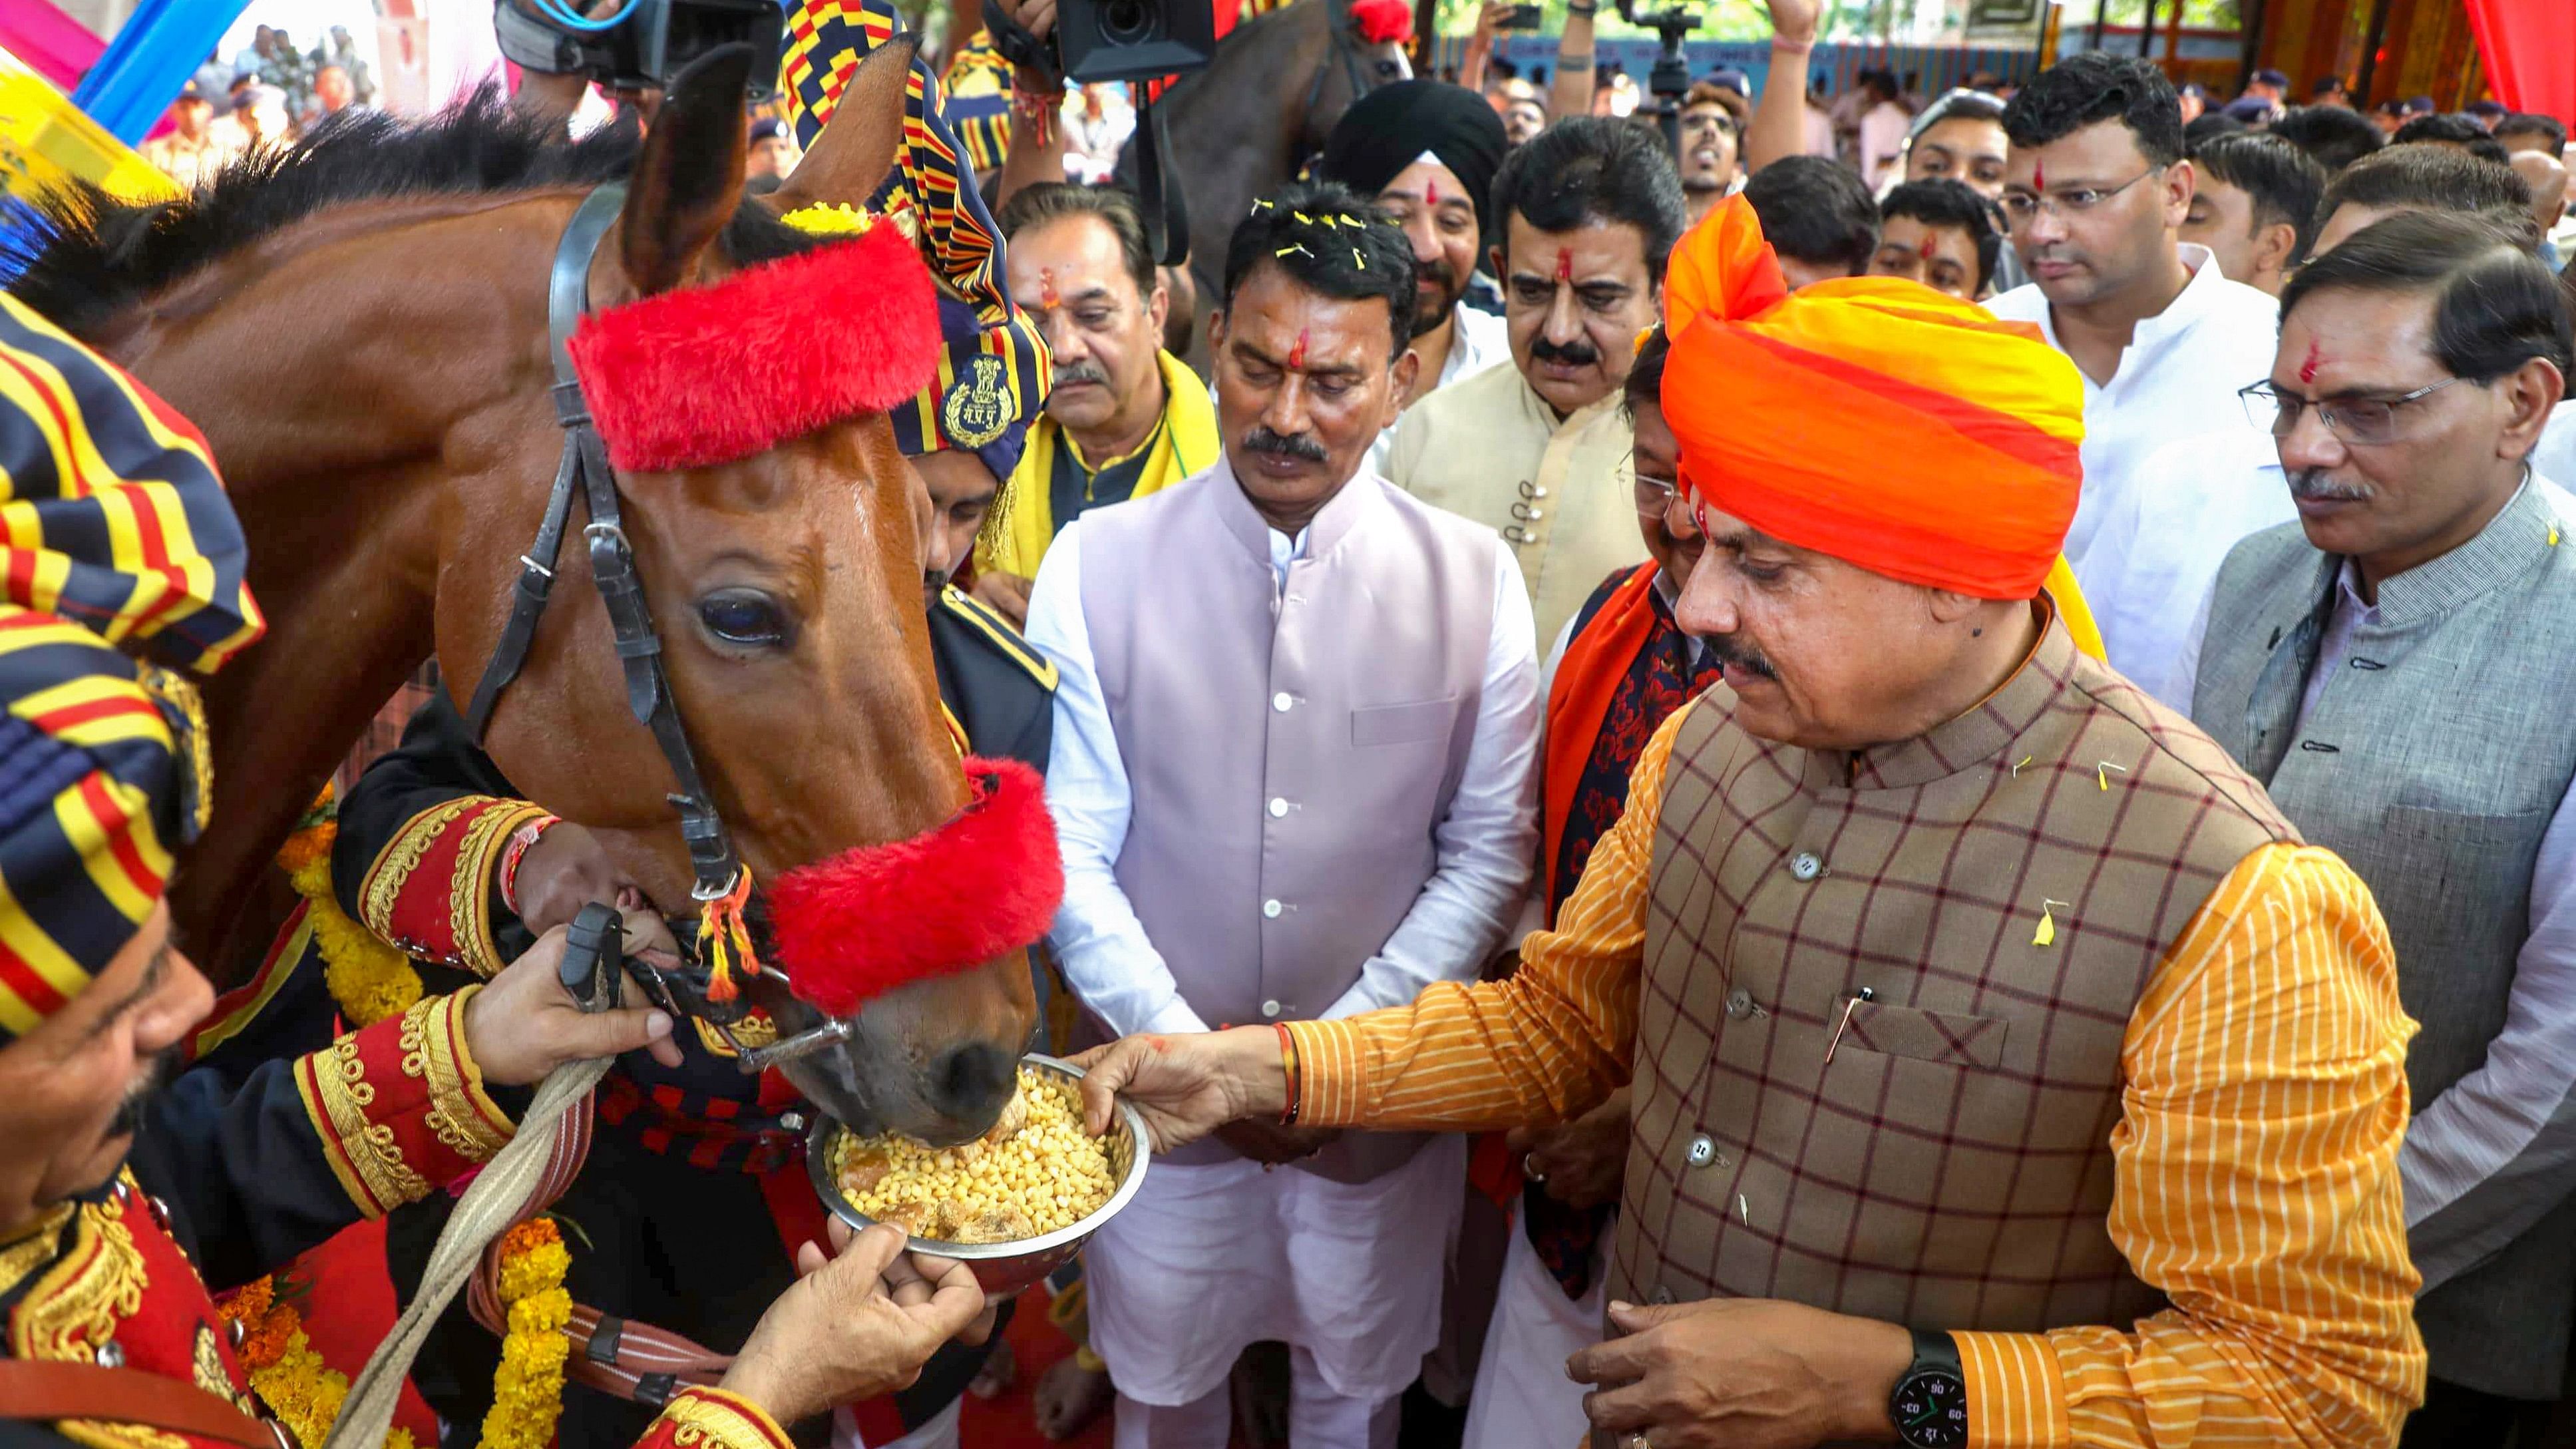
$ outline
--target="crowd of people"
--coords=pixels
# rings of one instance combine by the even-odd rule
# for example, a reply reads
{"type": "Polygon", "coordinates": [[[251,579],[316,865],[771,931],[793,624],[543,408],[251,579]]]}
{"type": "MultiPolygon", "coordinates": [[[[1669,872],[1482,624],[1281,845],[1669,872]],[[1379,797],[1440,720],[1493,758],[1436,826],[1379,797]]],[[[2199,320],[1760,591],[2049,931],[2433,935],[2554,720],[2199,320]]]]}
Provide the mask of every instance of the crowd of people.
{"type": "MultiPolygon", "coordinates": [[[[1083,1055],[1095,1128],[1117,1092],[1146,1114],[1159,1154],[1141,1189],[1047,1289],[1078,1349],[1041,1386],[1051,1438],[1109,1412],[1120,1449],[1222,1449],[1262,1392],[1239,1366],[1283,1345],[1285,1438],[1302,1446],[1721,1445],[2280,1444],[2540,1449],[2576,1367],[2576,747],[2556,710],[2576,652],[2576,436],[2565,123],[2496,106],[2353,109],[2344,85],[2260,71],[2224,106],[2145,61],[2093,52],[1928,98],[1885,70],[1828,105],[1805,88],[1819,7],[1772,0],[1771,85],[1718,71],[1679,101],[1675,145],[1591,59],[1593,7],[1577,0],[1549,84],[1507,72],[1489,5],[1459,76],[1371,89],[1234,229],[1213,297],[1157,264],[1139,199],[1107,181],[1132,113],[974,49],[930,86],[896,204],[942,285],[939,376],[893,416],[919,478],[924,599],[942,695],[964,746],[1043,770],[1065,890],[1035,968],[1048,1047],[1083,1055]]],[[[518,799],[437,694],[393,754],[350,781],[340,851],[421,860],[430,806],[494,813],[526,841],[347,901],[387,940],[494,890],[479,1013],[440,997],[397,1023],[461,1045],[377,1122],[427,1194],[509,1133],[486,1091],[604,1049],[687,1059],[632,1012],[583,1019],[552,991],[563,920],[631,886],[585,834],[518,799]]],[[[567,1420],[564,1441],[784,1444],[788,1423],[931,1371],[893,1414],[832,1420],[842,1447],[955,1444],[961,1394],[1003,1380],[970,1278],[872,1233],[763,1318],[736,1310],[728,1388],[567,1420]],[[861,1301],[868,1333],[817,1325],[861,1301]]],[[[202,1015],[147,910],[67,938],[71,891],[118,840],[177,809],[171,747],[97,756],[114,786],[62,815],[99,745],[19,708],[0,980],[0,1083],[35,1084],[107,1035],[145,1063],[202,1015]],[[41,939],[40,988],[11,971],[41,939]]],[[[204,1234],[262,1209],[239,1152],[255,1119],[301,1194],[360,1117],[313,1121],[275,1071],[150,1127],[136,1171],[206,1183],[180,1216],[204,1234]]],[[[266,30],[218,84],[195,80],[152,158],[182,181],[365,99],[364,69],[266,30]]],[[[127,1193],[123,1069],[101,1057],[62,1159],[0,1196],[0,1305],[54,1258],[18,1248],[127,1193]]],[[[109,675],[115,652],[242,626],[237,537],[209,524],[196,613],[47,614],[57,567],[11,572],[8,607],[109,675]]],[[[848,74],[791,52],[779,106],[746,130],[755,194],[793,177],[848,74]]],[[[132,409],[153,459],[107,450],[111,470],[220,513],[210,461],[132,409]]],[[[652,1100],[748,1142],[785,1110],[718,1068],[652,1100]]],[[[12,302],[5,345],[57,359],[70,344],[12,302]]],[[[75,557],[95,529],[48,522],[37,542],[75,557]]],[[[672,1295],[594,1304],[621,1323],[672,1295]]]]}
{"type": "Polygon", "coordinates": [[[333,116],[354,109],[362,113],[374,107],[375,89],[370,67],[356,55],[354,41],[345,27],[333,26],[323,41],[308,51],[299,49],[283,30],[261,24],[252,43],[227,63],[219,53],[210,53],[173,102],[161,132],[143,143],[142,156],[183,188],[194,188],[234,160],[255,151],[283,149],[333,116]]]}

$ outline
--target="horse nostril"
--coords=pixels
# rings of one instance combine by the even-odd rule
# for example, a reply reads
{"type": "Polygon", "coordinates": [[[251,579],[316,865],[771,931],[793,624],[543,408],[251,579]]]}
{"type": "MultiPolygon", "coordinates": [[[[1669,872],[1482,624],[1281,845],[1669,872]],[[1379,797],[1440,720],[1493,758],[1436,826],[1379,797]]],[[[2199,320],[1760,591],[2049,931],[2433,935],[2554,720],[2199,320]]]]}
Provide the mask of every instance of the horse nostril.
{"type": "Polygon", "coordinates": [[[979,1043],[956,1048],[945,1055],[935,1066],[931,1086],[938,1108],[952,1119],[986,1125],[997,1117],[1016,1083],[1014,1056],[1000,1047],[979,1043]]]}

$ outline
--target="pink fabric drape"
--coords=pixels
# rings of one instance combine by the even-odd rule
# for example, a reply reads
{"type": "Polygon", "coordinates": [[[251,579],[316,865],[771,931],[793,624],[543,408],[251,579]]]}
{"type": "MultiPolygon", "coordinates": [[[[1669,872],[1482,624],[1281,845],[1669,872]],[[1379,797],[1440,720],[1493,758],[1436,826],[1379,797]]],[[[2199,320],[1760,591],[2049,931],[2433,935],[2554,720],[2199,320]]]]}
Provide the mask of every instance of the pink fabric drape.
{"type": "Polygon", "coordinates": [[[0,5],[0,47],[67,94],[75,88],[82,75],[103,51],[105,42],[45,0],[12,0],[0,5]]]}
{"type": "Polygon", "coordinates": [[[2514,110],[2552,115],[2563,120],[2576,120],[2576,5],[2566,0],[2468,0],[2467,7],[2473,31],[2497,97],[2514,110]]]}

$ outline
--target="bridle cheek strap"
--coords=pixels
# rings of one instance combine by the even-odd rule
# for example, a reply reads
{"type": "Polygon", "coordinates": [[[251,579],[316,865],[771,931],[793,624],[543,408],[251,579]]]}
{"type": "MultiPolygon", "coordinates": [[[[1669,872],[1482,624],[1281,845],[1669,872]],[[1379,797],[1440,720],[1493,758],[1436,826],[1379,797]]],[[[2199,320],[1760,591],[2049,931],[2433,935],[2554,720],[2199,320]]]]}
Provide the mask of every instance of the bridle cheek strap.
{"type": "Polygon", "coordinates": [[[667,471],[732,462],[849,418],[886,411],[918,393],[936,374],[941,348],[934,283],[918,252],[895,225],[880,223],[847,241],[745,269],[709,286],[672,291],[587,314],[570,336],[567,349],[611,464],[620,471],[667,471]]]}
{"type": "Polygon", "coordinates": [[[868,1000],[898,986],[968,969],[1032,944],[1045,935],[1062,896],[1064,880],[1058,846],[1038,772],[1020,761],[970,757],[963,762],[974,798],[944,825],[906,840],[862,848],[783,874],[764,894],[770,917],[771,961],[784,969],[795,996],[831,1017],[853,1017],[868,1000]]]}

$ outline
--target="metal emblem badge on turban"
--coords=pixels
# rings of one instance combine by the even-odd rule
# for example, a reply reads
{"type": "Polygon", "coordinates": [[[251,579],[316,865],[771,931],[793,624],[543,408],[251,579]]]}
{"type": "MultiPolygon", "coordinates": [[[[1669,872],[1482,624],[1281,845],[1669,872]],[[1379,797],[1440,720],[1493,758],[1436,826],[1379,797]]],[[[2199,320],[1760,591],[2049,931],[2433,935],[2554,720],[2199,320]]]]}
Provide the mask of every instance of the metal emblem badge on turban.
{"type": "Polygon", "coordinates": [[[941,413],[944,430],[955,443],[970,450],[983,447],[1001,438],[1014,421],[1011,396],[1004,384],[1004,365],[1001,359],[987,354],[970,358],[967,375],[949,389],[941,413]]]}

